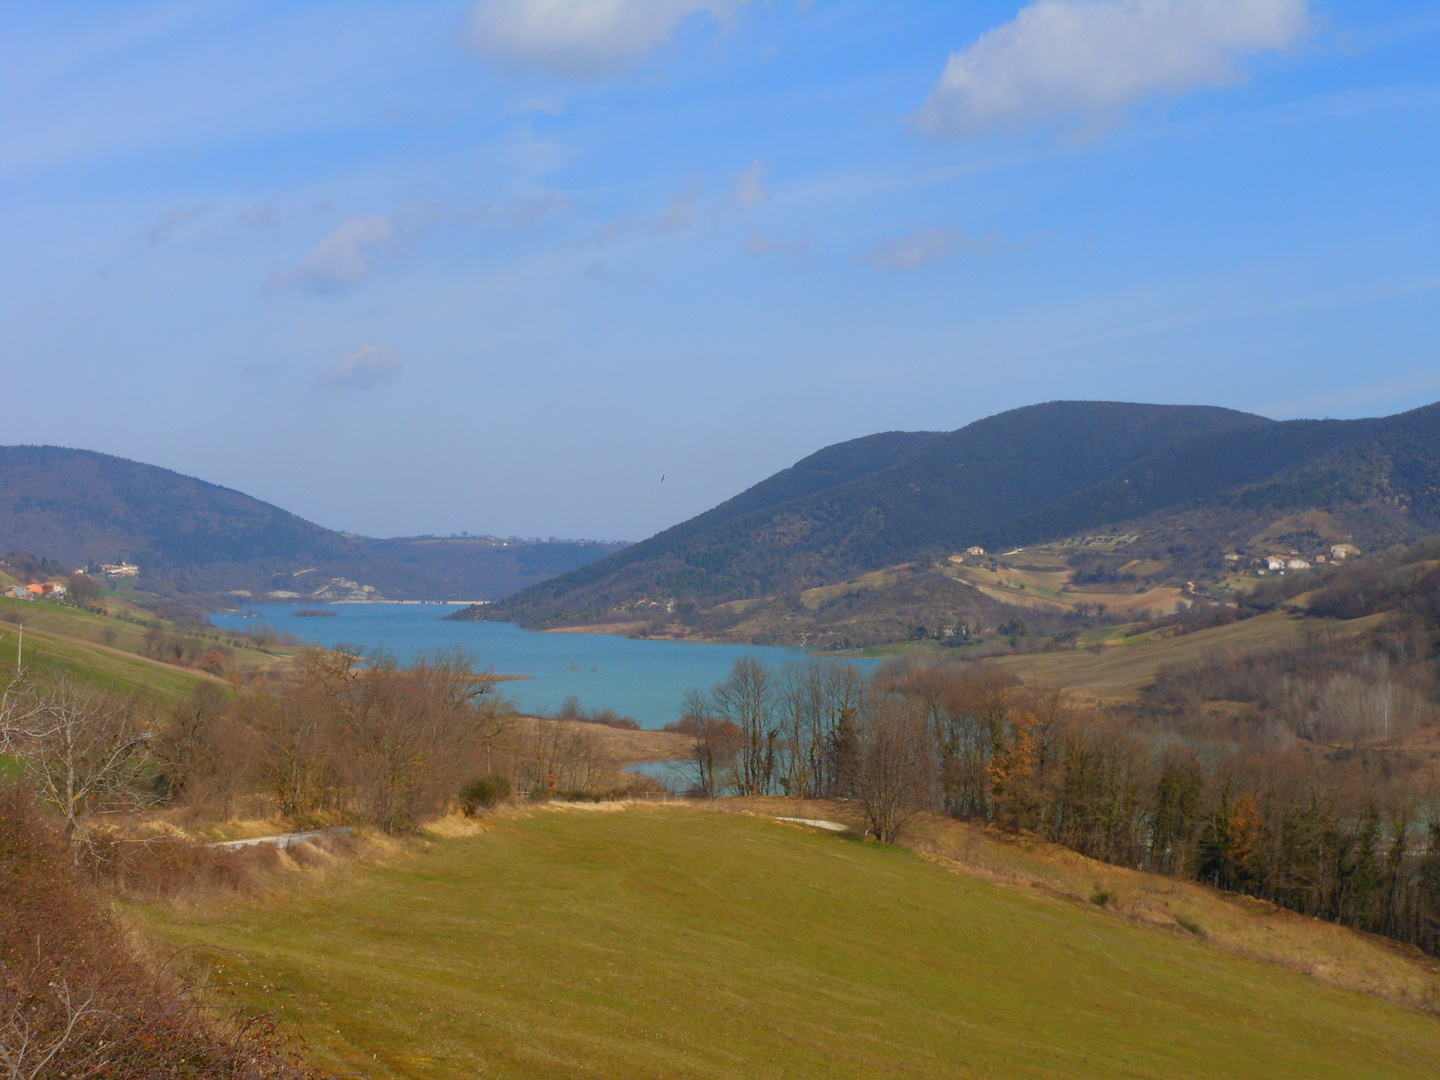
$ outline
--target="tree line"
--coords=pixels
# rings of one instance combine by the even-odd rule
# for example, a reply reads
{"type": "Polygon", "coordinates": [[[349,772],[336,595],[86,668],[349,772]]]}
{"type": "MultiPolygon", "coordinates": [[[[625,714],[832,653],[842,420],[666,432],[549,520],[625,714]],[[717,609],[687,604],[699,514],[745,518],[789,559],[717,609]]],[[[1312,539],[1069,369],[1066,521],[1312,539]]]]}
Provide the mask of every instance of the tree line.
{"type": "Polygon", "coordinates": [[[35,794],[79,835],[107,813],[172,806],[199,820],[277,814],[296,822],[341,819],[368,824],[389,833],[404,833],[453,807],[494,801],[473,792],[517,791],[532,797],[590,797],[648,783],[642,778],[620,773],[606,755],[594,725],[520,717],[497,690],[497,679],[460,650],[435,652],[404,666],[384,655],[343,648],[304,652],[295,678],[256,681],[233,694],[208,682],[169,711],[63,677],[34,681],[19,676],[0,692],[0,751],[18,762],[35,794]]]}
{"type": "Polygon", "coordinates": [[[1431,759],[1382,741],[1381,681],[1399,707],[1393,737],[1430,714],[1422,664],[1404,664],[1372,640],[1319,637],[1265,659],[1209,657],[1188,668],[1163,672],[1151,696],[1133,709],[1103,710],[1080,704],[1062,689],[1026,686],[1003,671],[965,663],[890,663],[867,677],[849,664],[820,662],[774,669],[755,659],[741,659],[715,688],[687,693],[678,729],[691,735],[690,773],[695,794],[789,795],[855,800],[870,835],[891,843],[918,813],[930,811],[1036,835],[1098,860],[1192,880],[1261,898],[1284,908],[1388,936],[1440,956],[1440,781],[1431,759]],[[1217,717],[1198,684],[1224,694],[1247,685],[1254,700],[1217,717]],[[1339,679],[1354,692],[1342,708],[1323,692],[1339,679]]]}

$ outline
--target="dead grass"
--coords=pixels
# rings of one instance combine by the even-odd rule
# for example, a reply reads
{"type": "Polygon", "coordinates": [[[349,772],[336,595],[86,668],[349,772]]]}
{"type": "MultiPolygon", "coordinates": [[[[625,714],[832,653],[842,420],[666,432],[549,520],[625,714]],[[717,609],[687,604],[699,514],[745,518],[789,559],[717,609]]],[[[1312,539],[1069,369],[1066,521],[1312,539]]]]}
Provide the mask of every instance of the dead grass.
{"type": "Polygon", "coordinates": [[[1131,645],[1089,648],[993,658],[989,663],[1006,668],[1022,678],[1066,687],[1074,692],[1098,700],[1130,700],[1154,680],[1161,665],[1191,661],[1216,648],[1238,651],[1288,644],[1300,639],[1303,621],[1283,613],[1274,613],[1173,638],[1151,639],[1131,645]]]}
{"type": "Polygon", "coordinates": [[[1091,605],[1104,604],[1112,612],[1119,615],[1132,616],[1147,612],[1154,617],[1173,614],[1186,596],[1185,590],[1177,587],[1159,587],[1141,592],[1102,592],[1076,591],[1066,594],[1072,605],[1081,603],[1091,605]]]}

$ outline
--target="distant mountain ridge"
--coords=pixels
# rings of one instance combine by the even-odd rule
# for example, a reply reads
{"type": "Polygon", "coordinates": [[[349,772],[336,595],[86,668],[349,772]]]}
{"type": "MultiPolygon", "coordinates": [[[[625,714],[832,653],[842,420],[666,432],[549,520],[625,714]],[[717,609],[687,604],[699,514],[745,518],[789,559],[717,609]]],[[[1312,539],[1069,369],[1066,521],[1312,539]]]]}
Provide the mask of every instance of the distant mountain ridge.
{"type": "Polygon", "coordinates": [[[619,545],[509,542],[483,538],[404,538],[371,541],[330,530],[240,492],[155,466],[92,451],[49,446],[0,446],[0,550],[48,556],[72,566],[128,560],[142,566],[142,582],[194,594],[249,592],[258,600],[278,591],[306,597],[334,578],[374,587],[381,596],[394,599],[494,599],[617,550],[619,545]]]}
{"type": "Polygon", "coordinates": [[[1000,413],[949,433],[890,433],[830,446],[705,513],[608,558],[518,592],[484,617],[511,618],[533,625],[600,619],[642,603],[662,601],[671,608],[794,594],[890,566],[979,545],[994,548],[1036,543],[1165,513],[1206,509],[1213,516],[1246,511],[1365,506],[1381,532],[1397,541],[1440,526],[1440,404],[1389,418],[1348,421],[1279,421],[1223,408],[1103,402],[1053,402],[1000,413]],[[847,462],[821,482],[807,483],[815,462],[847,462]]]}

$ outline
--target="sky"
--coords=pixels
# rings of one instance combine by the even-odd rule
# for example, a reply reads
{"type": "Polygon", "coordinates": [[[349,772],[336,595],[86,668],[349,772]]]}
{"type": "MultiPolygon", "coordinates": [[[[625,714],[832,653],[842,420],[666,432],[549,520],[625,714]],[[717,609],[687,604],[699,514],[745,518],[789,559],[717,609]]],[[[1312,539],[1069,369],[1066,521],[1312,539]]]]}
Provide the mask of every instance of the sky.
{"type": "Polygon", "coordinates": [[[827,444],[884,430],[950,430],[1007,408],[1066,398],[1217,404],[1278,417],[1384,415],[1440,400],[1440,2],[1313,0],[890,0],[640,0],[0,2],[0,371],[9,394],[0,441],[84,447],[152,463],[242,490],[330,527],[376,536],[458,532],[637,540],[704,510],[827,444]]]}

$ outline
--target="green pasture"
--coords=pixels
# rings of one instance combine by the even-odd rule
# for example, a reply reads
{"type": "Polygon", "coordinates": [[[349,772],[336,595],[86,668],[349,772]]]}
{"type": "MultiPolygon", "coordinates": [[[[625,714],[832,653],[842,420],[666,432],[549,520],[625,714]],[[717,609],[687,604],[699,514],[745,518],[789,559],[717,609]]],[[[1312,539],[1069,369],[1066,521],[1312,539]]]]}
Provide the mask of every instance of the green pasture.
{"type": "MultiPolygon", "coordinates": [[[[201,682],[219,682],[210,676],[182,669],[112,647],[40,628],[28,619],[24,630],[23,661],[27,674],[40,678],[66,675],[84,684],[126,695],[133,694],[164,704],[170,704],[189,696],[201,682]]],[[[19,644],[19,626],[0,621],[0,678],[8,678],[15,673],[19,644]]]]}
{"type": "Polygon", "coordinates": [[[1277,965],[1243,959],[1178,933],[1139,928],[1081,901],[1068,902],[947,872],[906,852],[765,819],[666,805],[611,812],[556,809],[496,820],[478,837],[435,841],[382,867],[354,867],[265,899],[131,910],[161,955],[184,945],[208,946],[215,979],[250,1010],[276,1011],[323,1064],[371,1077],[977,1078],[1163,1077],[1296,1080],[1433,1077],[1440,1058],[1440,1020],[1364,996],[1338,991],[1277,965]]]}

